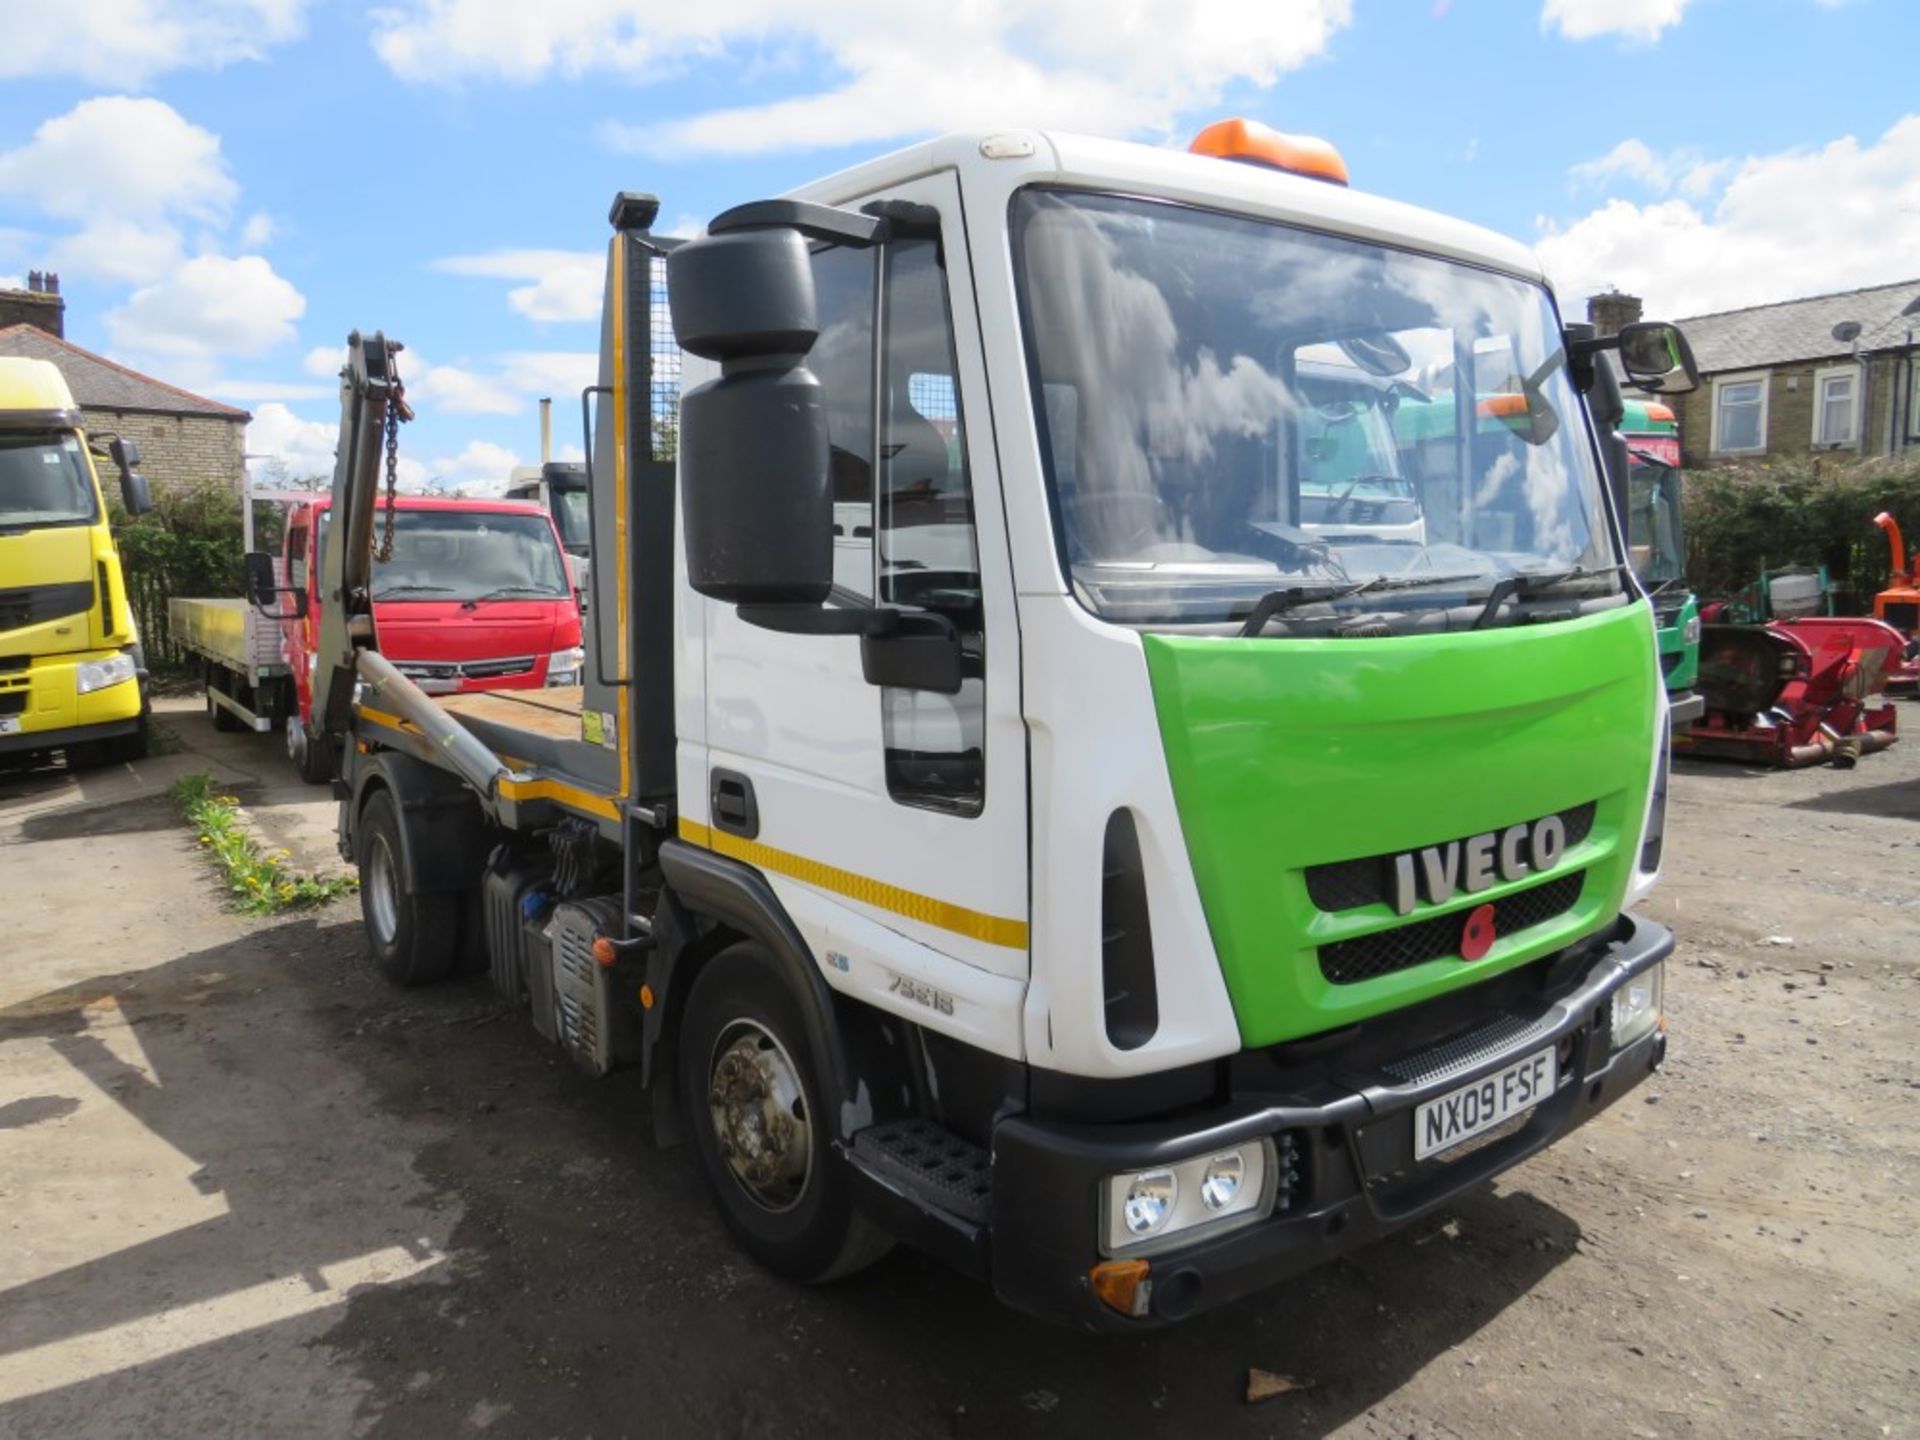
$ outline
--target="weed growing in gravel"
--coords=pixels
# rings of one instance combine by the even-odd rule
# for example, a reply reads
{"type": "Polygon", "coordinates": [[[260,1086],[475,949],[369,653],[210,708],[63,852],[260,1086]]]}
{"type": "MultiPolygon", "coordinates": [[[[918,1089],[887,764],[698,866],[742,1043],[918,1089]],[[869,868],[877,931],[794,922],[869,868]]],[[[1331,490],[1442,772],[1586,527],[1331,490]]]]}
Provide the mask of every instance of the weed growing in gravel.
{"type": "Polygon", "coordinates": [[[212,777],[204,772],[183,776],[172,785],[170,793],[197,834],[199,844],[206,848],[224,872],[238,908],[258,915],[318,905],[356,888],[357,882],[352,876],[327,878],[297,873],[287,869],[288,851],[263,851],[238,823],[236,798],[215,793],[212,777]]]}

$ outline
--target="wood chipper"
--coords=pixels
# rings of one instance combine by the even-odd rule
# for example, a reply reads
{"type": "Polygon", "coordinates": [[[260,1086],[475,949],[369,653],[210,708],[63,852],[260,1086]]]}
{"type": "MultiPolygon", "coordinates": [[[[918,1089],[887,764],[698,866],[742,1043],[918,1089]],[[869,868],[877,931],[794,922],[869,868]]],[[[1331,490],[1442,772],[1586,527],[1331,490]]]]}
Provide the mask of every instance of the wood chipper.
{"type": "Polygon", "coordinates": [[[1898,521],[1888,512],[1880,512],[1873,521],[1887,536],[1891,551],[1891,574],[1887,587],[1877,594],[1874,601],[1874,617],[1900,633],[1905,642],[1901,652],[1890,660],[1885,685],[1890,694],[1920,694],[1920,564],[1910,567],[1898,521]]]}
{"type": "Polygon", "coordinates": [[[1896,711],[1884,692],[1887,664],[1900,658],[1906,639],[1884,622],[1864,618],[1807,616],[1777,620],[1763,626],[1718,624],[1704,625],[1698,688],[1707,706],[1702,718],[1673,735],[1675,753],[1779,767],[1796,767],[1829,761],[1849,769],[1861,755],[1889,747],[1895,741],[1896,711]]]}

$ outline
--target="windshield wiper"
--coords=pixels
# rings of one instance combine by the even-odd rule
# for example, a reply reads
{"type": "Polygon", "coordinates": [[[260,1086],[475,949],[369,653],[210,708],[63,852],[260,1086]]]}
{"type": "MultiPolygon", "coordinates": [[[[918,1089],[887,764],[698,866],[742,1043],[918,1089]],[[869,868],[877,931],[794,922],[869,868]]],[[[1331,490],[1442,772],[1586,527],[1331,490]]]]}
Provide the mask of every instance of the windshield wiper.
{"type": "Polygon", "coordinates": [[[1454,574],[1377,575],[1365,581],[1345,585],[1329,584],[1287,587],[1269,592],[1258,599],[1238,634],[1244,639],[1259,635],[1270,620],[1303,604],[1344,599],[1363,594],[1485,579],[1484,571],[1454,574]]]}
{"type": "Polygon", "coordinates": [[[378,600],[405,593],[447,592],[451,590],[451,586],[428,584],[394,584],[373,592],[373,599],[378,600]]]}
{"type": "Polygon", "coordinates": [[[470,599],[465,603],[470,604],[494,598],[500,598],[512,595],[532,595],[550,598],[560,598],[560,592],[547,587],[524,585],[506,585],[494,588],[470,599]]]}
{"type": "Polygon", "coordinates": [[[1628,568],[1624,563],[1590,568],[1578,566],[1555,571],[1530,571],[1513,573],[1502,577],[1495,582],[1482,609],[1469,628],[1478,630],[1488,624],[1506,601],[1512,597],[1527,598],[1571,581],[1613,575],[1628,568]]]}

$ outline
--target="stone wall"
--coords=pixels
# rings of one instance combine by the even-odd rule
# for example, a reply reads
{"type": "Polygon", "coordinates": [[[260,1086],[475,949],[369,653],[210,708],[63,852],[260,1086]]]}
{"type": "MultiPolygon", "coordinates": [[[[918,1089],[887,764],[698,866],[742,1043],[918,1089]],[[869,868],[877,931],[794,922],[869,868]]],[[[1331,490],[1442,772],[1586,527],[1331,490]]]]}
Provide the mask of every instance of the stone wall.
{"type": "MultiPolygon", "coordinates": [[[[89,408],[83,413],[90,436],[118,435],[136,441],[141,455],[140,469],[154,489],[217,481],[237,496],[243,491],[245,425],[240,420],[209,416],[121,412],[89,408]]],[[[103,472],[102,481],[110,490],[117,481],[103,472]]]]}
{"type": "MultiPolygon", "coordinates": [[[[1845,355],[1792,363],[1768,368],[1768,419],[1767,448],[1765,454],[1717,457],[1710,454],[1714,377],[1704,377],[1698,390],[1682,398],[1676,408],[1680,419],[1684,466],[1695,469],[1711,463],[1744,460],[1804,458],[1815,452],[1812,445],[1816,371],[1847,362],[1845,355]]],[[[1860,446],[1837,450],[1825,446],[1817,453],[1840,458],[1888,454],[1896,368],[1891,360],[1879,356],[1866,367],[1866,403],[1861,418],[1860,446]]]]}

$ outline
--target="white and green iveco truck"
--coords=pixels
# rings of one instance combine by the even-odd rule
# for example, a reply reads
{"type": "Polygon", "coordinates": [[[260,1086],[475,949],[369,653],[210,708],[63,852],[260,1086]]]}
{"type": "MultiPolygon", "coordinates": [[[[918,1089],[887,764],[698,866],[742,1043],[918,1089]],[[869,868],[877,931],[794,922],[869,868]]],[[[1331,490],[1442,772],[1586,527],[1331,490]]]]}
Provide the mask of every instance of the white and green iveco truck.
{"type": "Polygon", "coordinates": [[[1645,1079],[1662,1061],[1665,930],[1631,911],[1656,880],[1663,836],[1665,701],[1648,602],[1624,560],[1619,393],[1596,351],[1618,346],[1623,374],[1655,392],[1692,384],[1692,360],[1672,327],[1647,323],[1604,341],[1565,323],[1530,251],[1472,226],[1349,189],[1330,149],[1233,124],[1194,154],[1030,131],[944,137],[722,215],[691,243],[653,237],[651,196],[615,201],[588,481],[596,550],[583,687],[428,698],[384,659],[365,586],[395,346],[357,335],[347,376],[316,713],[344,756],[341,822],[377,964],[403,984],[479,969],[590,1072],[639,1067],[662,1143],[685,1142],[742,1247],[783,1275],[822,1281],[905,1241],[940,1255],[1022,1309],[1097,1328],[1151,1326],[1221,1305],[1409,1222],[1566,1135],[1645,1079]],[[1457,419],[1396,443],[1393,407],[1446,401],[1457,419]],[[1395,450],[1372,476],[1342,432],[1357,424],[1395,450]]]}

